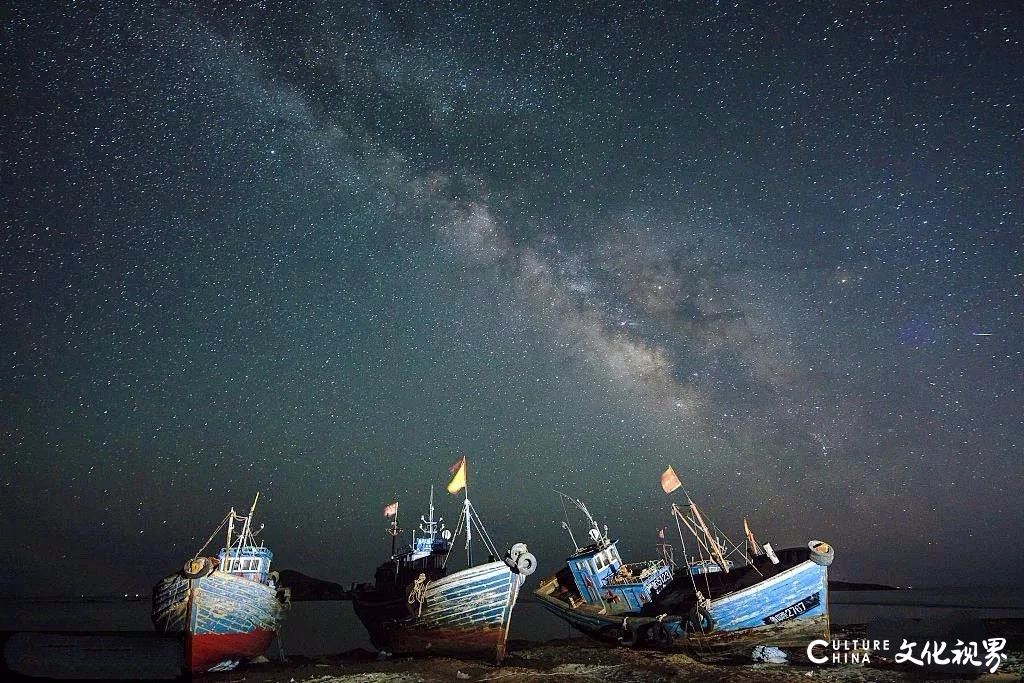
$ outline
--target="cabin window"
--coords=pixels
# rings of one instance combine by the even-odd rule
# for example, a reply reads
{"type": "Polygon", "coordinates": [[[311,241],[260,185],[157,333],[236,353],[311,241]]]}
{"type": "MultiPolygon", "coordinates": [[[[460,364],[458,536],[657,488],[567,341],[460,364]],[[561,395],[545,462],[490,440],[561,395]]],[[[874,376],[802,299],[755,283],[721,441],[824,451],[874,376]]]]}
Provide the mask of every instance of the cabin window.
{"type": "Polygon", "coordinates": [[[230,572],[237,572],[241,571],[245,572],[252,571],[259,571],[260,565],[260,558],[246,558],[244,559],[234,559],[228,560],[225,564],[225,571],[230,572]]]}

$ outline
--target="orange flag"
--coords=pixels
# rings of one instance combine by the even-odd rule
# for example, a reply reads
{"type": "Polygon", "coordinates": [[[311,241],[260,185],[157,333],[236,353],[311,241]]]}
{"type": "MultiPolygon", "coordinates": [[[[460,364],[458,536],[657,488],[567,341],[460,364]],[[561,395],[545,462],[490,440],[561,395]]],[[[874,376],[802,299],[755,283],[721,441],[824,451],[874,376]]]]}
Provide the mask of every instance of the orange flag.
{"type": "Polygon", "coordinates": [[[660,482],[662,488],[666,494],[670,493],[682,486],[681,482],[671,466],[662,473],[660,482]]]}
{"type": "Polygon", "coordinates": [[[467,482],[466,475],[466,459],[464,455],[462,458],[450,467],[450,472],[454,475],[446,490],[451,494],[455,494],[466,487],[467,482]]]}

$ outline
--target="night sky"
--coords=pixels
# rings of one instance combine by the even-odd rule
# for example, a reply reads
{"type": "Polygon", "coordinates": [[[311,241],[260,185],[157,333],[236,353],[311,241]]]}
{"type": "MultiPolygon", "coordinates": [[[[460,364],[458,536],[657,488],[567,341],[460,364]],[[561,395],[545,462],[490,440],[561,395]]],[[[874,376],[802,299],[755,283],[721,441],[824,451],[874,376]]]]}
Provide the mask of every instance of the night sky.
{"type": "Polygon", "coordinates": [[[454,524],[459,500],[442,492],[451,462],[468,455],[470,495],[499,545],[527,541],[546,574],[570,551],[555,487],[582,497],[634,561],[653,556],[656,530],[670,519],[657,476],[670,463],[711,518],[738,538],[745,513],[757,535],[781,548],[821,537],[836,545],[835,578],[920,585],[995,584],[1024,579],[1022,488],[1024,484],[1024,11],[1018,3],[721,2],[635,3],[176,3],[143,8],[120,2],[10,3],[2,11],[0,326],[0,594],[143,593],[195,552],[231,506],[246,509],[255,491],[277,565],[340,581],[366,580],[390,551],[380,507],[398,495],[406,528],[437,486],[441,512],[454,524]]]}

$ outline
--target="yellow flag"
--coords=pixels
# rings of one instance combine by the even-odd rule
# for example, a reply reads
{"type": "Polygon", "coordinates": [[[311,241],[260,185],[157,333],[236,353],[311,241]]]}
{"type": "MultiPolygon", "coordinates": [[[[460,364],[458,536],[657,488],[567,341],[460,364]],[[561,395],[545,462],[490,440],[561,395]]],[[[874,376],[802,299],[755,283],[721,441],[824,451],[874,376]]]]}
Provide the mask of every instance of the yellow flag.
{"type": "Polygon", "coordinates": [[[461,459],[451,466],[450,470],[454,475],[446,490],[451,494],[456,494],[467,486],[466,471],[466,458],[462,457],[461,459]]]}

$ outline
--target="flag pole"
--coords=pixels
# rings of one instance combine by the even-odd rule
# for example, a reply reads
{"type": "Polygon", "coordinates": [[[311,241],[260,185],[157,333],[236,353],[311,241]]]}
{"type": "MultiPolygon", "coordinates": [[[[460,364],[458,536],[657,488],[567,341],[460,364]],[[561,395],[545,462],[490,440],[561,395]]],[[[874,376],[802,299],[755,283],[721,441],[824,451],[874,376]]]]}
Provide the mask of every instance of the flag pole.
{"type": "Polygon", "coordinates": [[[396,493],[395,500],[396,504],[395,513],[392,523],[391,535],[392,539],[391,546],[391,557],[394,558],[396,553],[396,547],[398,524],[398,514],[399,506],[398,504],[399,500],[396,493]]]}

